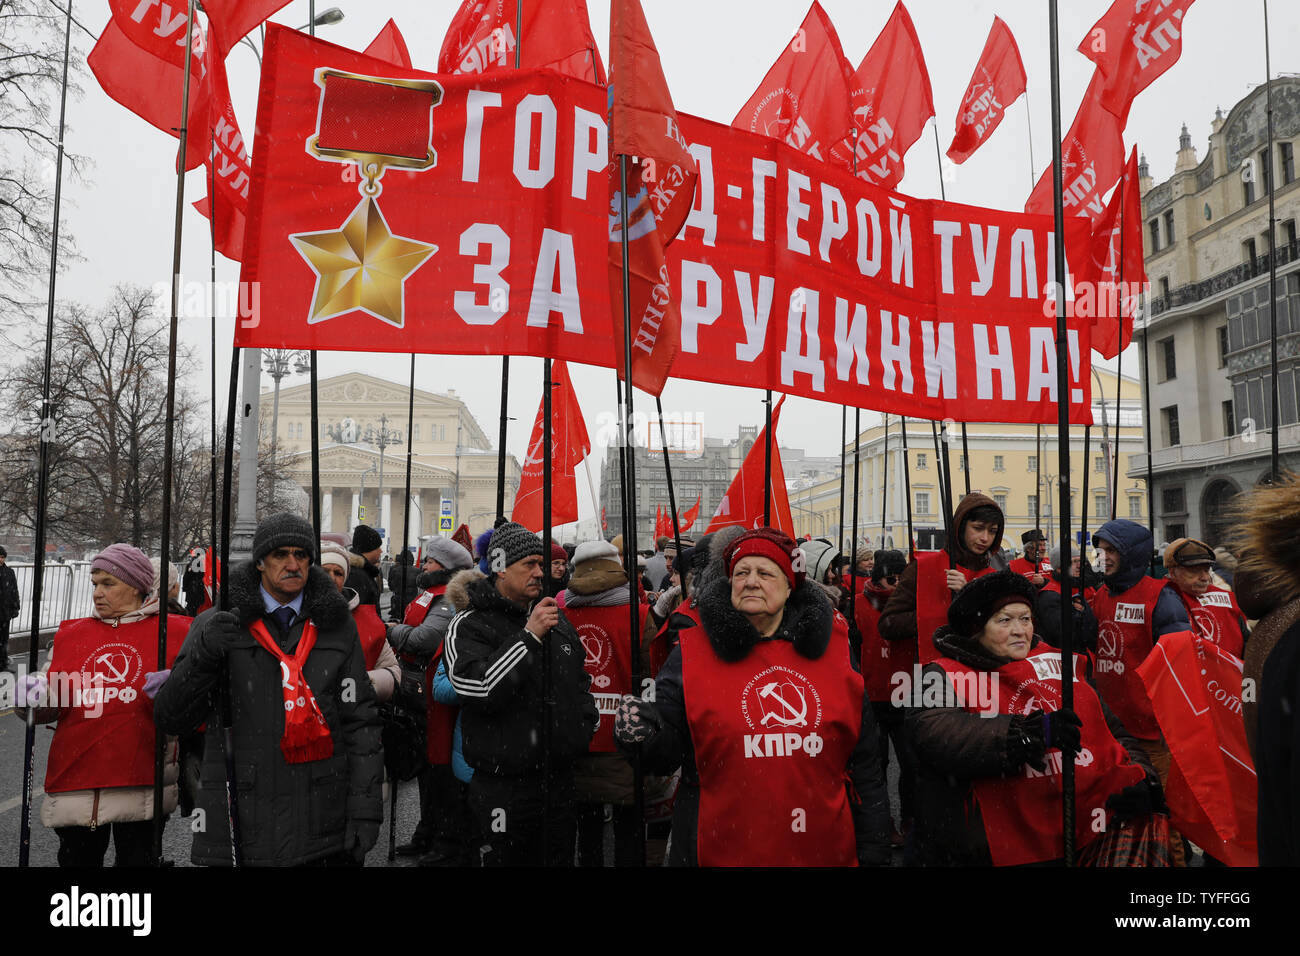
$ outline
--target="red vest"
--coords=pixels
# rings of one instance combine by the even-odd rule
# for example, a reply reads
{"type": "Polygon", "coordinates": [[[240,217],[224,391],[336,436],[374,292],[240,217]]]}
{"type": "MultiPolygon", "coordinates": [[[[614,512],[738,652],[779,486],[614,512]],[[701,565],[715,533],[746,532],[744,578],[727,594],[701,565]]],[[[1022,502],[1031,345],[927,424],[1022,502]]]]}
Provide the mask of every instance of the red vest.
{"type": "Polygon", "coordinates": [[[1108,585],[1103,584],[1094,597],[1091,606],[1099,624],[1098,643],[1094,679],[1099,693],[1130,734],[1143,740],[1159,740],[1161,735],[1148,696],[1136,670],[1153,648],[1152,619],[1158,597],[1168,582],[1145,576],[1118,596],[1112,595],[1108,585]]]}
{"type": "Polygon", "coordinates": [[[404,614],[403,623],[412,626],[417,626],[423,622],[429,611],[436,602],[438,597],[445,592],[446,584],[438,587],[428,589],[424,591],[415,599],[408,604],[404,614]]]}
{"type": "Polygon", "coordinates": [[[1186,607],[1195,630],[1203,637],[1239,658],[1243,656],[1244,644],[1240,622],[1243,616],[1232,592],[1212,586],[1198,599],[1174,586],[1186,607]]]}
{"type": "MultiPolygon", "coordinates": [[[[592,679],[590,692],[595,699],[600,719],[598,728],[589,746],[589,753],[614,753],[613,726],[614,715],[623,695],[633,693],[640,697],[640,689],[633,690],[631,683],[631,645],[629,632],[630,620],[628,604],[609,606],[565,606],[565,616],[577,631],[584,653],[584,667],[592,679]]],[[[638,607],[640,624],[643,628],[649,609],[643,603],[638,607]]]]}
{"type": "MultiPolygon", "coordinates": [[[[948,623],[947,612],[953,594],[946,584],[946,572],[951,567],[948,551],[917,552],[915,556],[917,563],[916,592],[916,611],[918,655],[923,665],[936,660],[940,656],[933,643],[933,636],[936,630],[948,623]]],[[[968,582],[993,571],[991,566],[978,571],[973,571],[958,565],[957,570],[961,571],[968,582]]]]}
{"type": "Polygon", "coordinates": [[[1031,579],[1035,574],[1039,574],[1050,581],[1052,570],[1050,562],[1040,561],[1036,564],[1022,557],[1011,560],[1008,567],[1013,572],[1031,579]]]}
{"type": "MultiPolygon", "coordinates": [[[[1045,756],[1046,772],[1040,772],[1026,764],[1004,777],[986,777],[973,781],[993,863],[998,866],[1014,866],[1059,859],[1064,853],[1062,830],[1062,758],[1060,750],[1049,749],[1045,756]]],[[[1082,722],[1082,750],[1075,758],[1076,846],[1081,848],[1099,835],[1093,825],[1109,796],[1143,779],[1144,773],[1110,733],[1096,693],[1084,678],[1084,657],[1074,655],[1074,710],[1082,722]]],[[[1023,715],[1038,709],[1047,713],[1060,709],[1062,690],[1060,653],[1040,643],[1025,660],[1008,663],[994,672],[978,672],[949,658],[939,658],[957,695],[959,705],[971,713],[988,713],[994,706],[999,714],[1023,715]]]]}
{"type": "Polygon", "coordinates": [[[696,841],[700,866],[856,866],[856,841],[846,788],[846,766],[860,735],[863,681],[850,664],[846,626],[834,626],[829,646],[818,660],[805,659],[786,640],[759,641],[741,661],[728,663],[717,657],[702,626],[681,631],[683,694],[701,784],[696,841]]]}
{"type": "MultiPolygon", "coordinates": [[[[154,780],[155,727],[152,701],[142,693],[146,674],[157,669],[158,619],[154,616],[116,627],[90,617],[62,622],[55,637],[49,674],[51,701],[61,707],[58,723],[49,751],[45,784],[46,792],[152,785],[154,780]]],[[[183,643],[192,619],[168,614],[167,635],[167,661],[169,668],[183,643]]]]}
{"type": "Polygon", "coordinates": [[[375,669],[386,640],[386,628],[373,605],[361,602],[352,613],[357,628],[359,640],[362,648],[367,670],[375,669]]]}
{"type": "Polygon", "coordinates": [[[910,681],[916,658],[916,644],[910,641],[887,641],[880,636],[878,626],[880,612],[865,594],[858,594],[855,599],[855,619],[862,638],[861,667],[866,695],[874,704],[890,701],[894,674],[905,673],[910,681]]]}

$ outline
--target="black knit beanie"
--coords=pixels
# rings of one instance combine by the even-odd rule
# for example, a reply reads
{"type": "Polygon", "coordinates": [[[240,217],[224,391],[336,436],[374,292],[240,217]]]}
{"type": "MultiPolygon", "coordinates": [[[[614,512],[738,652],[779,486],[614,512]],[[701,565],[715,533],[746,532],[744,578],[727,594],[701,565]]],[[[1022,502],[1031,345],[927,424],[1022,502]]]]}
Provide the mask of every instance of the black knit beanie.
{"type": "Polygon", "coordinates": [[[374,529],[362,523],[354,528],[351,551],[359,555],[363,555],[382,547],[382,538],[374,529]]]}
{"type": "Polygon", "coordinates": [[[317,549],[317,540],[312,524],[300,516],[289,513],[280,513],[266,517],[260,522],[254,534],[252,549],[252,558],[254,565],[272,551],[282,547],[297,547],[305,550],[314,562],[317,549]]]}

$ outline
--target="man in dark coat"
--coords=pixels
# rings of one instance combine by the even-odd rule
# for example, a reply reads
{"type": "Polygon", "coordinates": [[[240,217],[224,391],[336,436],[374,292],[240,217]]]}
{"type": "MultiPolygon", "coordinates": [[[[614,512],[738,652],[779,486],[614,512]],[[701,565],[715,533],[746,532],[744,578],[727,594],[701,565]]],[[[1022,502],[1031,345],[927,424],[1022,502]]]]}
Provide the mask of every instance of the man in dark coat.
{"type": "Polygon", "coordinates": [[[8,668],[8,643],[11,620],[17,617],[20,612],[21,601],[15,573],[7,564],[7,551],[0,546],[0,670],[8,668]]]}
{"type": "Polygon", "coordinates": [[[382,576],[377,563],[382,553],[382,539],[376,530],[362,523],[354,529],[350,551],[361,559],[360,567],[352,566],[345,582],[345,587],[353,589],[359,596],[361,604],[372,604],[378,613],[382,588],[382,576]]]}
{"type": "Polygon", "coordinates": [[[208,610],[195,619],[170,675],[154,702],[155,721],[166,734],[185,734],[206,722],[206,739],[197,805],[205,824],[196,830],[190,858],[198,865],[229,865],[232,856],[227,814],[224,745],[218,698],[223,673],[228,673],[243,861],[245,865],[359,864],[376,841],[383,815],[381,726],[356,627],[344,599],[323,571],[311,563],[317,543],[312,526],[300,517],[282,513],[265,518],[255,533],[251,560],[231,569],[231,611],[208,610]]]}
{"type": "Polygon", "coordinates": [[[479,856],[484,866],[538,865],[543,862],[542,847],[546,844],[551,865],[572,866],[575,835],[573,763],[586,752],[599,720],[579,638],[552,597],[542,597],[542,539],[513,521],[496,528],[486,554],[490,575],[468,586],[468,607],[453,618],[445,637],[445,660],[450,680],[460,698],[463,757],[475,770],[469,789],[469,804],[484,840],[479,856]],[[545,739],[549,741],[550,834],[542,834],[545,739]],[[552,707],[549,735],[544,721],[544,654],[550,654],[552,707]]]}

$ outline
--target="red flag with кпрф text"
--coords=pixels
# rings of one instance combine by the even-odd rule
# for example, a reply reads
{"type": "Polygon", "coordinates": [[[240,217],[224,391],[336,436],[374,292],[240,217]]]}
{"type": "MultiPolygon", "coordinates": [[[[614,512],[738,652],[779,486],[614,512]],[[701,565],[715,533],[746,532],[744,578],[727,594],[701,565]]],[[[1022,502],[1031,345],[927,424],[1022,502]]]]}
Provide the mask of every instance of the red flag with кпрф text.
{"type": "MultiPolygon", "coordinates": [[[[725,527],[736,525],[748,530],[764,526],[765,488],[764,481],[767,431],[765,427],[759,434],[723,497],[706,531],[711,533],[725,527]]],[[[794,537],[793,522],[776,435],[781,407],[784,401],[784,394],[773,409],[771,419],[772,436],[770,525],[794,537]]]]}
{"type": "Polygon", "coordinates": [[[730,126],[781,140],[792,147],[817,159],[850,168],[847,150],[833,160],[831,149],[850,135],[853,128],[851,89],[852,72],[832,23],[818,2],[814,2],[791,40],[770,68],[758,87],[733,120],[730,126]]]}
{"type": "Polygon", "coordinates": [[[1026,74],[1013,36],[1004,21],[995,16],[993,24],[957,114],[955,134],[946,154],[954,163],[961,164],[988,138],[1001,122],[1008,107],[1026,91],[1026,74]]]}
{"type": "Polygon", "coordinates": [[[1104,80],[1100,93],[1101,106],[1118,117],[1125,118],[1134,98],[1175,63],[1181,55],[1183,17],[1195,0],[1115,0],[1107,12],[1088,32],[1078,46],[1078,51],[1095,63],[1104,80]]]}
{"type": "Polygon", "coordinates": [[[493,70],[515,68],[515,47],[519,44],[520,68],[545,68],[601,85],[606,84],[606,75],[590,27],[585,0],[463,0],[448,29],[439,55],[438,72],[459,74],[488,72],[493,70]],[[522,45],[516,39],[517,2],[523,2],[522,45]]]}
{"type": "MultiPolygon", "coordinates": [[[[1122,173],[1124,160],[1122,137],[1124,119],[1104,109],[1099,98],[1104,78],[1100,72],[1095,71],[1068,132],[1061,142],[1061,151],[1064,216],[1088,217],[1094,228],[1105,212],[1106,204],[1103,198],[1122,173]]],[[[1024,212],[1047,215],[1053,215],[1053,168],[1050,164],[1044,171],[1026,203],[1024,212]]]]}
{"type": "Polygon", "coordinates": [[[1089,254],[1082,258],[1081,277],[1084,282],[1076,284],[1075,307],[1080,314],[1093,314],[1092,348],[1108,359],[1116,357],[1131,342],[1138,295],[1147,283],[1143,257],[1142,218],[1136,148],[1132,148],[1122,177],[1114,190],[1106,211],[1092,235],[1089,254]],[[1093,297],[1090,310],[1084,310],[1084,296],[1093,297]]]}
{"type": "MultiPolygon", "coordinates": [[[[680,346],[680,312],[673,292],[664,252],[680,231],[692,208],[699,169],[678,129],[677,117],[654,43],[638,0],[612,0],[610,29],[611,82],[610,155],[615,158],[610,168],[610,287],[615,316],[623,315],[623,206],[626,202],[628,309],[626,320],[632,355],[631,382],[640,389],[659,396],[680,346]],[[623,195],[623,156],[626,160],[626,199],[623,195]]],[[[615,368],[625,377],[624,350],[620,340],[615,348],[615,368]]]]}
{"type": "MultiPolygon", "coordinates": [[[[578,519],[577,493],[575,475],[576,467],[591,450],[591,445],[565,362],[557,361],[552,364],[552,456],[551,526],[572,522],[578,519]]],[[[512,520],[534,531],[541,532],[543,525],[543,453],[544,397],[536,417],[513,508],[512,520]]]]}
{"type": "Polygon", "coordinates": [[[1257,819],[1258,781],[1246,739],[1242,711],[1242,661],[1214,643],[1188,630],[1164,635],[1138,669],[1171,756],[1170,773],[1164,790],[1173,826],[1212,857],[1231,866],[1258,866],[1257,819]]]}
{"type": "Polygon", "coordinates": [[[855,127],[852,169],[860,179],[886,188],[896,189],[904,175],[904,157],[923,132],[926,122],[935,115],[929,75],[912,20],[900,0],[883,29],[859,65],[852,81],[855,127]]]}

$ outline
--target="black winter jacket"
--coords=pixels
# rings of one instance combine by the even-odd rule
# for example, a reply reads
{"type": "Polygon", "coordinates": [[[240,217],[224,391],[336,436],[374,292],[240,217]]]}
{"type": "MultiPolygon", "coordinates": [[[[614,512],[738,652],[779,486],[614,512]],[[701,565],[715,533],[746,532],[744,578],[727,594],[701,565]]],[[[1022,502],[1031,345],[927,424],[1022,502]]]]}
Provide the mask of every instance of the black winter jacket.
{"type": "MultiPolygon", "coordinates": [[[[1019,774],[1026,761],[1039,759],[1046,750],[1040,741],[1030,752],[1021,748],[1018,736],[1010,733],[1015,716],[973,714],[957,706],[946,670],[935,662],[923,668],[923,687],[937,686],[945,689],[943,705],[907,708],[906,720],[917,764],[915,805],[921,865],[930,866],[991,866],[992,859],[979,806],[973,798],[973,784],[977,779],[1019,774]]],[[[940,653],[978,671],[994,671],[1008,660],[989,655],[974,639],[958,637],[946,625],[933,638],[940,653]]],[[[1109,731],[1151,780],[1156,776],[1146,753],[1101,700],[1101,706],[1109,731]]]]}
{"type": "Polygon", "coordinates": [[[468,607],[451,620],[444,642],[444,657],[450,680],[461,701],[462,750],[465,760],[479,772],[514,775],[540,773],[543,768],[543,646],[550,648],[554,705],[550,738],[551,772],[563,773],[586,752],[599,720],[595,700],[589,692],[590,676],[584,668],[584,652],[575,630],[562,614],[541,645],[524,629],[531,611],[506,600],[487,578],[472,581],[467,588],[468,607]]]}
{"type": "MultiPolygon", "coordinates": [[[[655,680],[655,707],[663,723],[659,732],[643,745],[642,762],[648,772],[667,775],[681,767],[682,775],[674,806],[673,835],[668,865],[697,866],[697,834],[700,783],[686,711],[680,646],[675,646],[655,680]]],[[[846,770],[860,801],[851,803],[859,862],[869,865],[883,865],[889,863],[888,835],[891,829],[885,782],[878,756],[878,737],[873,709],[864,692],[858,740],[846,770]]],[[[817,660],[829,647],[834,612],[822,589],[808,579],[787,600],[781,628],[771,640],[787,640],[802,656],[817,660]]],[[[730,604],[730,582],[723,577],[709,582],[697,595],[701,620],[713,649],[725,660],[740,660],[762,638],[744,616],[730,604]]],[[[685,615],[673,614],[669,624],[678,632],[697,625],[685,615]]]]}
{"type": "Polygon", "coordinates": [[[382,587],[382,576],[378,567],[366,561],[365,557],[349,552],[349,572],[345,581],[345,586],[355,591],[359,597],[361,604],[372,604],[379,613],[382,587]]]}
{"type": "Polygon", "coordinates": [[[304,626],[301,616],[285,637],[265,614],[259,587],[260,575],[250,561],[231,569],[231,609],[246,627],[239,641],[224,655],[212,646],[207,631],[215,610],[204,611],[193,623],[168,679],[154,702],[155,721],[167,734],[187,734],[206,721],[206,736],[197,805],[204,815],[204,827],[195,833],[190,859],[197,865],[230,865],[231,857],[227,814],[223,733],[217,707],[218,680],[224,664],[228,664],[243,857],[245,865],[298,865],[341,853],[348,820],[379,823],[383,816],[381,788],[384,764],[377,707],[353,619],[343,598],[320,567],[310,567],[302,608],[318,629],[317,639],[302,671],[330,728],[334,744],[332,757],[300,764],[286,764],[279,747],[285,723],[280,664],[254,640],[247,626],[259,619],[267,620],[267,630],[289,654],[297,647],[304,626]]]}

